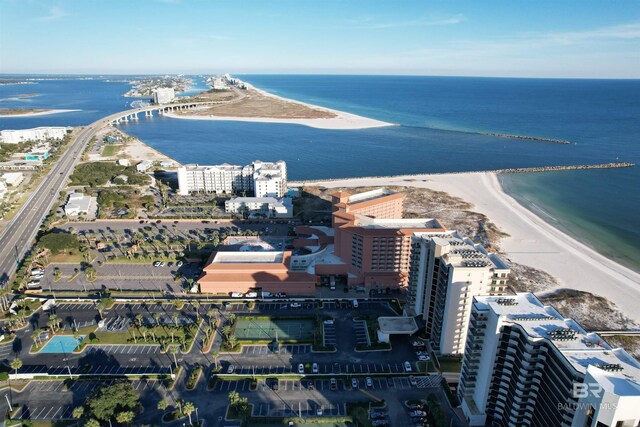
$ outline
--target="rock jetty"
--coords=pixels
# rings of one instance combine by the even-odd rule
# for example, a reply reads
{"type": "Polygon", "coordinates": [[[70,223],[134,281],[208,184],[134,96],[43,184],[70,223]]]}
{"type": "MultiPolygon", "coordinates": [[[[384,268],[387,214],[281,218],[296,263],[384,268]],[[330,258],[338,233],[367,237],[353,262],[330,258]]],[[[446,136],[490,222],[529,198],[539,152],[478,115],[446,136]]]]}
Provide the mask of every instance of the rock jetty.
{"type": "Polygon", "coordinates": [[[611,163],[588,165],[560,166],[550,166],[526,168],[521,168],[503,169],[491,171],[497,173],[520,173],[543,172],[563,171],[572,170],[602,169],[621,168],[633,167],[636,164],[627,162],[620,162],[618,163],[611,163]]]}
{"type": "Polygon", "coordinates": [[[548,138],[537,137],[529,136],[515,135],[498,133],[494,133],[478,132],[478,134],[489,136],[504,138],[515,139],[528,140],[540,142],[544,142],[562,144],[571,144],[571,142],[567,140],[548,138]]]}

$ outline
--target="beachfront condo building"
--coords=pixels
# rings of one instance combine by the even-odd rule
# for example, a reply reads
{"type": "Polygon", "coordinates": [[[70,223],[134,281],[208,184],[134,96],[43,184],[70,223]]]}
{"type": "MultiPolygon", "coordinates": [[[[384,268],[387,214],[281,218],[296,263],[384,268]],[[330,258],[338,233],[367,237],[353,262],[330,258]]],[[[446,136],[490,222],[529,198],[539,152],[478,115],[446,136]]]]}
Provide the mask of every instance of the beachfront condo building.
{"type": "Polygon", "coordinates": [[[184,195],[195,192],[227,194],[251,194],[257,197],[283,197],[287,190],[287,172],[286,163],[281,160],[274,163],[256,160],[250,165],[242,166],[225,164],[213,166],[204,166],[195,164],[182,166],[178,170],[178,176],[179,194],[184,195]]]}
{"type": "Polygon", "coordinates": [[[578,323],[559,314],[554,308],[543,305],[532,293],[521,293],[514,296],[474,296],[458,392],[462,411],[471,426],[485,426],[630,427],[640,425],[640,363],[622,349],[612,349],[598,334],[586,332],[578,323]]]}
{"type": "Polygon", "coordinates": [[[406,285],[408,281],[412,234],[422,232],[443,232],[446,228],[436,219],[402,219],[404,195],[383,189],[378,189],[354,195],[342,191],[332,194],[333,213],[332,217],[334,233],[334,253],[345,264],[349,284],[364,284],[365,287],[374,289],[395,288],[406,285]]]}
{"type": "Polygon", "coordinates": [[[411,315],[420,316],[425,320],[426,334],[431,339],[434,350],[442,354],[462,354],[464,350],[472,299],[476,295],[501,295],[507,291],[506,281],[510,270],[497,254],[489,253],[480,245],[454,231],[417,233],[412,236],[411,247],[407,312],[411,315]]]}
{"type": "Polygon", "coordinates": [[[291,218],[293,215],[293,206],[291,198],[257,197],[237,197],[225,201],[225,212],[230,213],[237,213],[242,214],[248,218],[291,218]]]}
{"type": "Polygon", "coordinates": [[[152,97],[153,103],[158,104],[164,104],[172,102],[175,98],[175,92],[174,88],[168,88],[160,88],[154,89],[152,93],[152,97]]]}
{"type": "Polygon", "coordinates": [[[4,130],[0,131],[0,142],[10,144],[16,144],[29,141],[43,141],[49,139],[54,139],[59,140],[64,138],[70,130],[70,128],[64,127],[38,127],[38,128],[15,130],[4,130]]]}

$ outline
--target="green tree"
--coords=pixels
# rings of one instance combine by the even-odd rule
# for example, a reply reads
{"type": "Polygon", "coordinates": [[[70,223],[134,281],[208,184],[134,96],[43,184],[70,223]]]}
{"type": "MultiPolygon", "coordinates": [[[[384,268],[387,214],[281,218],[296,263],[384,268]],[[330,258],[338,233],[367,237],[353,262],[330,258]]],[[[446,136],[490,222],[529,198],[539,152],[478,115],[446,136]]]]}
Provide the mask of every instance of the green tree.
{"type": "Polygon", "coordinates": [[[166,399],[163,399],[159,401],[157,405],[157,409],[161,411],[165,411],[168,408],[169,404],[166,399]]]}
{"type": "Polygon", "coordinates": [[[23,365],[22,359],[16,358],[12,360],[11,365],[10,363],[11,368],[15,370],[15,374],[17,375],[18,371],[23,365]]]}
{"type": "Polygon", "coordinates": [[[118,413],[116,416],[116,421],[121,424],[128,424],[132,422],[135,417],[135,413],[132,411],[125,411],[118,413]]]}
{"type": "Polygon", "coordinates": [[[82,406],[77,406],[79,407],[74,408],[72,413],[72,417],[76,419],[79,419],[83,417],[85,410],[86,409],[82,406]]]}
{"type": "Polygon", "coordinates": [[[93,419],[89,419],[85,425],[85,427],[101,427],[99,421],[96,421],[98,420],[91,418],[93,419]]]}
{"type": "Polygon", "coordinates": [[[250,408],[248,402],[248,398],[244,397],[240,397],[237,391],[233,391],[228,394],[229,403],[230,407],[234,409],[234,410],[238,415],[241,419],[245,420],[249,417],[250,413],[250,408]]]}
{"type": "Polygon", "coordinates": [[[214,351],[212,354],[212,355],[214,359],[214,367],[216,371],[218,368],[218,361],[219,353],[218,351],[214,351]]]}
{"type": "Polygon", "coordinates": [[[79,241],[76,235],[64,232],[52,232],[42,236],[39,240],[38,245],[39,246],[50,250],[53,255],[66,251],[79,248],[79,241]]]}
{"type": "Polygon", "coordinates": [[[121,382],[110,385],[106,385],[94,391],[87,400],[87,406],[89,410],[89,415],[101,421],[109,421],[120,413],[127,412],[134,414],[139,407],[139,402],[140,396],[129,382],[121,382]]]}
{"type": "Polygon", "coordinates": [[[97,272],[95,268],[91,267],[87,267],[84,271],[87,280],[91,282],[95,280],[97,276],[97,272]]]}

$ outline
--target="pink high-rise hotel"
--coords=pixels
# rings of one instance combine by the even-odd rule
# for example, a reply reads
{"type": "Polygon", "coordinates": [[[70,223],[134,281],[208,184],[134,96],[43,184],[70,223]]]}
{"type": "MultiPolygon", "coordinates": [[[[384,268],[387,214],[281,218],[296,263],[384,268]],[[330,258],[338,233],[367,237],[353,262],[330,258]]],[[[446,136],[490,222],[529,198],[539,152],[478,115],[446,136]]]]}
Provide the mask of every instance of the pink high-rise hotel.
{"type": "Polygon", "coordinates": [[[411,248],[411,238],[414,233],[425,232],[443,232],[446,228],[436,219],[402,219],[404,195],[392,192],[385,189],[379,189],[354,195],[344,192],[332,193],[334,242],[334,253],[347,266],[349,284],[363,284],[368,288],[380,288],[405,286],[408,282],[411,248]]]}

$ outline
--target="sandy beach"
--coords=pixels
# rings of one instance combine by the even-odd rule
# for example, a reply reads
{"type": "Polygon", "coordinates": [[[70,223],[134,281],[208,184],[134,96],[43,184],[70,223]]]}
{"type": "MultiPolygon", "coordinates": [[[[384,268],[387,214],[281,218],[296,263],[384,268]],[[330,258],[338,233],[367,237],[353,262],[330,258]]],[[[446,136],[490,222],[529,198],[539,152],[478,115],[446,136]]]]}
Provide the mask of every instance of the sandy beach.
{"type": "Polygon", "coordinates": [[[306,119],[286,119],[253,117],[232,117],[208,115],[209,116],[195,116],[179,115],[171,113],[165,113],[164,117],[168,117],[191,120],[206,120],[229,121],[256,122],[266,123],[297,124],[319,129],[340,130],[351,130],[393,126],[393,124],[380,121],[348,113],[332,110],[338,117],[330,118],[306,119]]]}
{"type": "MultiPolygon", "coordinates": [[[[501,240],[500,247],[510,260],[542,270],[554,276],[562,288],[569,288],[589,292],[606,298],[618,306],[627,316],[635,321],[640,323],[640,274],[633,271],[607,258],[549,224],[517,202],[503,191],[496,174],[489,172],[476,173],[417,175],[391,177],[380,177],[304,182],[304,185],[316,185],[328,187],[387,186],[412,186],[446,192],[463,199],[475,205],[474,210],[487,216],[503,231],[511,235],[501,240]]],[[[291,187],[301,183],[290,182],[291,187]]]]}
{"type": "Polygon", "coordinates": [[[32,112],[21,114],[0,114],[0,118],[17,118],[28,117],[41,116],[57,114],[72,112],[82,111],[78,109],[53,109],[51,110],[42,111],[36,112],[32,112]]]}
{"type": "MultiPolygon", "coordinates": [[[[165,113],[166,117],[194,120],[210,120],[256,122],[266,123],[297,124],[319,129],[342,130],[351,130],[393,126],[394,124],[345,112],[322,107],[274,95],[248,84],[247,92],[235,90],[237,94],[241,94],[241,98],[250,99],[252,93],[292,105],[299,105],[311,111],[320,112],[328,117],[310,117],[306,118],[294,117],[276,117],[264,115],[265,110],[257,108],[249,114],[244,115],[222,114],[211,114],[165,113]],[[259,117],[262,111],[263,116],[259,117]]],[[[237,104],[237,101],[231,101],[228,105],[237,104]]]]}

